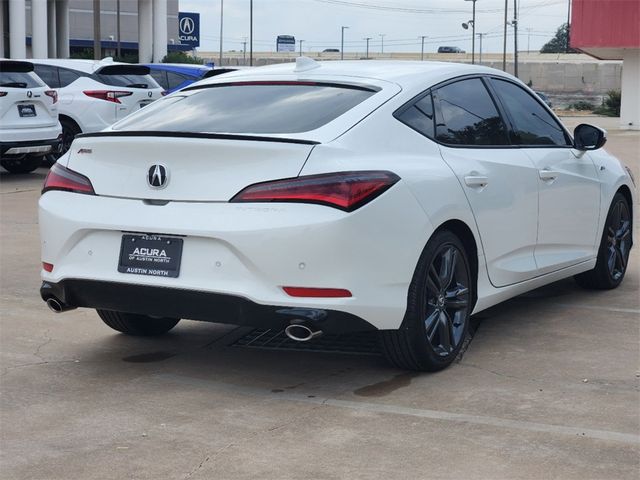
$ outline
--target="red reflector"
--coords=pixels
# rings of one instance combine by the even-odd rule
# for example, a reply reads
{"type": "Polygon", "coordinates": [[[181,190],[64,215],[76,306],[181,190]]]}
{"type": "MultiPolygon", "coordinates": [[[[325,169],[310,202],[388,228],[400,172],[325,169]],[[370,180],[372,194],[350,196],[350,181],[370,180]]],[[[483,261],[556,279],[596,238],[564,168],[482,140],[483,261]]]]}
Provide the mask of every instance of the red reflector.
{"type": "Polygon", "coordinates": [[[231,202],[290,202],[322,204],[350,212],[364,205],[383,193],[399,180],[399,176],[387,171],[358,171],[354,172],[339,172],[326,174],[303,176],[296,178],[266,182],[252,185],[244,189],[231,199],[231,202]]]}
{"type": "Polygon", "coordinates": [[[334,298],[339,297],[353,297],[350,291],[345,289],[327,288],[290,287],[282,287],[285,292],[290,296],[295,297],[330,297],[334,298]]]}
{"type": "Polygon", "coordinates": [[[87,177],[65,167],[58,163],[55,163],[49,171],[45,180],[42,193],[52,190],[56,190],[95,195],[91,182],[87,177]]]}
{"type": "Polygon", "coordinates": [[[48,272],[52,272],[54,265],[46,262],[42,262],[42,266],[44,270],[48,272]]]}

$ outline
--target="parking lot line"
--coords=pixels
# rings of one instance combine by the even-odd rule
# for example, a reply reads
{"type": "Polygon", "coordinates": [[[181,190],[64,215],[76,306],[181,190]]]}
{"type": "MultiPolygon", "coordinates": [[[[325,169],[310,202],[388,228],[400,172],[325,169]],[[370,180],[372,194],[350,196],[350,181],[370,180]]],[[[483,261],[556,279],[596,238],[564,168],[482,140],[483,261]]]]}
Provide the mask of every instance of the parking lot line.
{"type": "Polygon", "coordinates": [[[336,407],[362,411],[410,416],[434,420],[464,423],[545,433],[574,436],[636,445],[640,445],[640,435],[570,426],[547,424],[488,416],[456,413],[437,410],[421,409],[394,405],[316,397],[288,392],[281,392],[275,393],[270,390],[243,386],[180,375],[170,374],[159,374],[151,377],[158,380],[228,393],[233,393],[250,396],[336,407]]]}

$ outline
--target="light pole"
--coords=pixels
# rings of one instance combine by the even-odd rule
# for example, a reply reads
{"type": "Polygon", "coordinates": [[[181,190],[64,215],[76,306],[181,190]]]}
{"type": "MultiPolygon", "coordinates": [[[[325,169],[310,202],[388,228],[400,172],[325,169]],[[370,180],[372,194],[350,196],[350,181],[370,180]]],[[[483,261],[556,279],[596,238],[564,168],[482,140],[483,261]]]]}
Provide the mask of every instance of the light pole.
{"type": "Polygon", "coordinates": [[[243,37],[243,65],[246,65],[246,53],[247,37],[243,37]]]}
{"type": "Polygon", "coordinates": [[[224,0],[220,0],[221,5],[220,6],[220,32],[219,53],[219,65],[222,66],[223,54],[223,10],[224,0]]]}
{"type": "Polygon", "coordinates": [[[117,48],[117,54],[118,60],[120,60],[121,54],[121,31],[120,16],[121,12],[120,7],[120,0],[117,0],[116,5],[116,18],[117,26],[116,30],[117,48]]]}
{"type": "Polygon", "coordinates": [[[250,49],[249,62],[250,66],[253,66],[253,0],[250,0],[250,30],[249,35],[250,33],[249,41],[250,49]]]}
{"type": "Polygon", "coordinates": [[[482,63],[482,59],[483,43],[483,36],[486,34],[484,33],[480,33],[476,34],[479,36],[479,61],[480,65],[482,63]]]}
{"type": "Polygon", "coordinates": [[[472,64],[475,64],[475,32],[476,10],[476,1],[478,0],[464,0],[467,1],[472,1],[473,8],[472,9],[472,19],[470,23],[472,24],[472,64]]]}
{"type": "Polygon", "coordinates": [[[367,37],[363,39],[366,40],[366,59],[370,58],[369,57],[369,41],[373,38],[371,37],[367,37]]]}
{"type": "Polygon", "coordinates": [[[341,52],[340,50],[341,56],[341,60],[345,59],[344,58],[344,30],[350,28],[347,26],[342,26],[341,29],[341,52]]]}
{"type": "Polygon", "coordinates": [[[518,78],[518,26],[517,11],[518,9],[517,4],[517,0],[514,0],[514,17],[512,22],[514,30],[514,76],[518,78]]]}
{"type": "Polygon", "coordinates": [[[468,29],[470,24],[472,27],[472,64],[475,64],[475,21],[470,19],[467,23],[462,23],[462,27],[466,30],[468,29]]]}
{"type": "Polygon", "coordinates": [[[302,56],[302,45],[305,40],[301,40],[303,39],[299,40],[299,56],[302,56]]]}
{"type": "Polygon", "coordinates": [[[508,0],[505,0],[504,19],[503,45],[503,55],[502,68],[506,73],[506,59],[507,39],[507,28],[508,22],[507,18],[508,12],[508,0]]]}
{"type": "Polygon", "coordinates": [[[530,54],[530,44],[531,28],[527,28],[527,53],[530,54]]]}
{"type": "Polygon", "coordinates": [[[379,35],[381,38],[381,54],[384,54],[384,36],[387,34],[379,34],[379,35]]]}
{"type": "Polygon", "coordinates": [[[425,38],[427,38],[427,36],[420,36],[421,40],[421,61],[425,60],[424,59],[424,48],[425,38]]]}

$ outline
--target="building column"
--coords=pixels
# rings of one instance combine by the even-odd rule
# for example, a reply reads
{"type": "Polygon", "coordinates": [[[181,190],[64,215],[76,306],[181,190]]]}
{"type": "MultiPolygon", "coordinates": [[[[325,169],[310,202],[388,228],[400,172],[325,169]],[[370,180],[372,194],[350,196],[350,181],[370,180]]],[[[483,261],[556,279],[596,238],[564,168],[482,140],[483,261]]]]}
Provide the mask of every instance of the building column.
{"type": "Polygon", "coordinates": [[[26,11],[25,0],[9,0],[9,30],[10,52],[10,58],[16,59],[25,58],[26,56],[26,18],[25,13],[26,11]]]}
{"type": "Polygon", "coordinates": [[[153,42],[152,34],[153,28],[152,0],[138,0],[138,34],[139,56],[139,63],[148,63],[152,61],[153,54],[153,50],[152,46],[153,42]]]}
{"type": "Polygon", "coordinates": [[[4,40],[5,34],[5,0],[0,0],[0,57],[5,58],[5,44],[4,40]]]}
{"type": "Polygon", "coordinates": [[[622,78],[621,91],[621,112],[620,121],[622,129],[640,130],[640,91],[638,88],[638,78],[640,78],[640,48],[625,50],[623,56],[622,78]]]}
{"type": "Polygon", "coordinates": [[[67,58],[70,56],[69,43],[69,0],[56,0],[56,38],[57,58],[67,58]]]}
{"type": "Polygon", "coordinates": [[[167,28],[167,0],[153,0],[153,62],[161,62],[167,53],[167,41],[168,37],[167,28]]]}
{"type": "Polygon", "coordinates": [[[32,0],[31,3],[32,33],[32,58],[37,58],[39,59],[46,58],[48,53],[47,42],[47,5],[46,0],[32,0]]]}
{"type": "Polygon", "coordinates": [[[56,58],[56,15],[55,0],[47,0],[47,19],[48,27],[47,31],[48,37],[48,51],[47,53],[49,58],[56,58]]]}

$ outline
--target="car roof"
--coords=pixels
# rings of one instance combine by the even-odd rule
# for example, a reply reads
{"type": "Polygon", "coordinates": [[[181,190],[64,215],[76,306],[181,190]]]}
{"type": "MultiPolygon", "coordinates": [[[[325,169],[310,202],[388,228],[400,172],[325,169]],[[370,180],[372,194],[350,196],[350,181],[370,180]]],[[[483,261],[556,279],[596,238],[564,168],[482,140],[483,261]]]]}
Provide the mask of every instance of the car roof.
{"type": "Polygon", "coordinates": [[[350,77],[362,79],[380,80],[394,83],[409,90],[417,86],[423,89],[428,86],[441,82],[447,79],[465,75],[482,74],[490,74],[514,79],[514,77],[502,71],[482,66],[450,62],[422,61],[382,61],[372,60],[350,61],[323,61],[317,62],[305,57],[297,57],[303,59],[308,68],[299,68],[301,61],[282,64],[272,65],[245,70],[239,70],[198,82],[198,86],[225,82],[232,78],[250,81],[273,75],[296,76],[301,79],[309,79],[318,78],[326,81],[331,78],[350,77]]]}
{"type": "Polygon", "coordinates": [[[29,59],[29,61],[35,64],[49,65],[73,69],[87,73],[92,73],[103,67],[111,65],[130,65],[123,62],[113,62],[110,56],[106,58],[101,60],[73,59],[29,59]]]}

